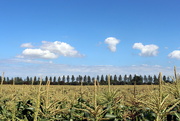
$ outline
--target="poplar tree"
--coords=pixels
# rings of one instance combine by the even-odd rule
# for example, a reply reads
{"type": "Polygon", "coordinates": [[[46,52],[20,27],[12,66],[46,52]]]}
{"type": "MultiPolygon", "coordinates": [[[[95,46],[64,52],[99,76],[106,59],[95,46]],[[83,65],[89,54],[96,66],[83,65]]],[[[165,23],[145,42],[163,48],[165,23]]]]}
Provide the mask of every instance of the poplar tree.
{"type": "Polygon", "coordinates": [[[68,74],[67,76],[66,80],[67,78],[67,82],[69,85],[70,79],[69,75],[68,74]]]}
{"type": "Polygon", "coordinates": [[[75,78],[73,74],[71,78],[72,84],[75,80],[75,78]]]}

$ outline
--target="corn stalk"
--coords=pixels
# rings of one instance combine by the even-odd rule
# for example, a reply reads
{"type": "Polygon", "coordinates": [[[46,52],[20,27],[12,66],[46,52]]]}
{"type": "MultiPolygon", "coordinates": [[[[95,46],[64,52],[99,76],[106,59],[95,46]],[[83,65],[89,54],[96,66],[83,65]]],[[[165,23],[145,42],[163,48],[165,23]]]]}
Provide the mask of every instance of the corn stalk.
{"type": "Polygon", "coordinates": [[[1,85],[3,85],[4,77],[4,71],[2,74],[1,81],[1,85]]]}
{"type": "Polygon", "coordinates": [[[40,108],[39,110],[40,106],[40,100],[41,92],[42,84],[41,86],[42,82],[42,78],[40,78],[40,82],[37,95],[36,105],[35,110],[34,117],[34,121],[38,121],[38,115],[40,108]]]}

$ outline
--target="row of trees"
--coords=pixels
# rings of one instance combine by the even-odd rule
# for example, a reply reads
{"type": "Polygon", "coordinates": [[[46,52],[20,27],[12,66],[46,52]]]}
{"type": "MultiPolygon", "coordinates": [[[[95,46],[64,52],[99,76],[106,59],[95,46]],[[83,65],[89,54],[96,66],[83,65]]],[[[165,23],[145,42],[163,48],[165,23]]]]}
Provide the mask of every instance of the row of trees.
{"type": "MultiPolygon", "coordinates": [[[[98,74],[96,78],[94,77],[91,78],[90,76],[82,76],[80,75],[76,77],[73,74],[72,76],[66,75],[68,76],[62,75],[64,76],[55,77],[57,76],[51,77],[46,76],[46,77],[42,79],[42,84],[44,84],[45,85],[48,80],[50,81],[52,85],[80,85],[82,81],[83,83],[83,85],[93,85],[93,81],[96,79],[99,83],[101,85],[107,85],[108,83],[108,75],[101,75],[100,77],[98,74]]],[[[129,85],[134,84],[135,81],[137,85],[148,84],[158,84],[158,78],[156,75],[152,76],[148,75],[148,76],[145,75],[143,76],[139,75],[141,76],[133,75],[135,76],[129,75],[130,76],[124,75],[125,76],[118,75],[120,76],[114,75],[115,76],[110,75],[110,80],[112,85],[129,85]]],[[[33,84],[34,85],[38,85],[40,80],[40,77],[28,77],[28,76],[24,79],[23,79],[20,77],[15,77],[10,79],[9,77],[2,77],[0,76],[1,85],[2,84],[24,84],[29,85],[33,84]]],[[[167,82],[171,82],[172,80],[164,75],[163,78],[164,81],[167,82]]]]}

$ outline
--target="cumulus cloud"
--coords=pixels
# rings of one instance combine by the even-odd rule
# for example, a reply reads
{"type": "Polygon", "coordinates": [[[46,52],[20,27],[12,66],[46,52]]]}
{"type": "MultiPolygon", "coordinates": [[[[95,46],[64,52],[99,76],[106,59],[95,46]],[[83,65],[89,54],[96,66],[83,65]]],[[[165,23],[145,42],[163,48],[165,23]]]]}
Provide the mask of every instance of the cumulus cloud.
{"type": "Polygon", "coordinates": [[[137,49],[141,50],[141,53],[138,54],[141,56],[157,56],[158,52],[158,48],[160,48],[156,45],[152,44],[148,45],[144,45],[141,43],[134,43],[133,48],[133,49],[137,49]]]}
{"type": "Polygon", "coordinates": [[[109,37],[105,39],[105,43],[108,44],[108,49],[109,47],[110,51],[115,52],[116,50],[116,45],[121,41],[113,37],[109,37]]]}
{"type": "Polygon", "coordinates": [[[42,41],[43,45],[40,47],[44,50],[49,50],[51,52],[58,54],[60,56],[64,56],[75,57],[79,57],[84,56],[82,55],[76,50],[75,49],[75,48],[68,44],[64,42],[60,42],[58,41],[52,42],[42,41]]]}
{"type": "MultiPolygon", "coordinates": [[[[36,49],[31,49],[29,48],[24,50],[21,55],[19,55],[16,57],[23,58],[35,58],[50,59],[54,59],[59,57],[60,56],[77,57],[82,57],[83,55],[78,52],[75,48],[68,44],[64,42],[55,41],[55,42],[42,41],[42,45],[38,48],[36,49]]],[[[21,45],[23,47],[30,47],[31,44],[26,43],[21,45]]]]}
{"type": "Polygon", "coordinates": [[[180,50],[175,50],[169,54],[168,53],[168,57],[178,59],[180,59],[180,50]]]}
{"type": "Polygon", "coordinates": [[[25,57],[36,58],[50,59],[54,59],[58,57],[57,55],[53,53],[48,50],[36,49],[25,49],[22,53],[25,57]]]}
{"type": "Polygon", "coordinates": [[[34,46],[30,43],[24,43],[20,45],[22,46],[20,47],[31,48],[34,46]]]}

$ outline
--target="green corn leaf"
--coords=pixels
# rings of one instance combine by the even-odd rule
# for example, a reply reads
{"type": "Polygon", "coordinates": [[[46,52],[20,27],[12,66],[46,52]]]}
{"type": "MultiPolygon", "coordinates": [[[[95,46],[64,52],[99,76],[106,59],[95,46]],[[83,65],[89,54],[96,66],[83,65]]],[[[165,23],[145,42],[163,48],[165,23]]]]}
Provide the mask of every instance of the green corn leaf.
{"type": "Polygon", "coordinates": [[[180,120],[180,113],[175,113],[176,117],[180,120]]]}
{"type": "Polygon", "coordinates": [[[31,107],[27,107],[29,108],[26,108],[26,110],[33,112],[35,112],[35,108],[31,107]]]}
{"type": "Polygon", "coordinates": [[[108,114],[108,112],[105,116],[105,118],[116,118],[116,116],[111,114],[108,114]]]}

